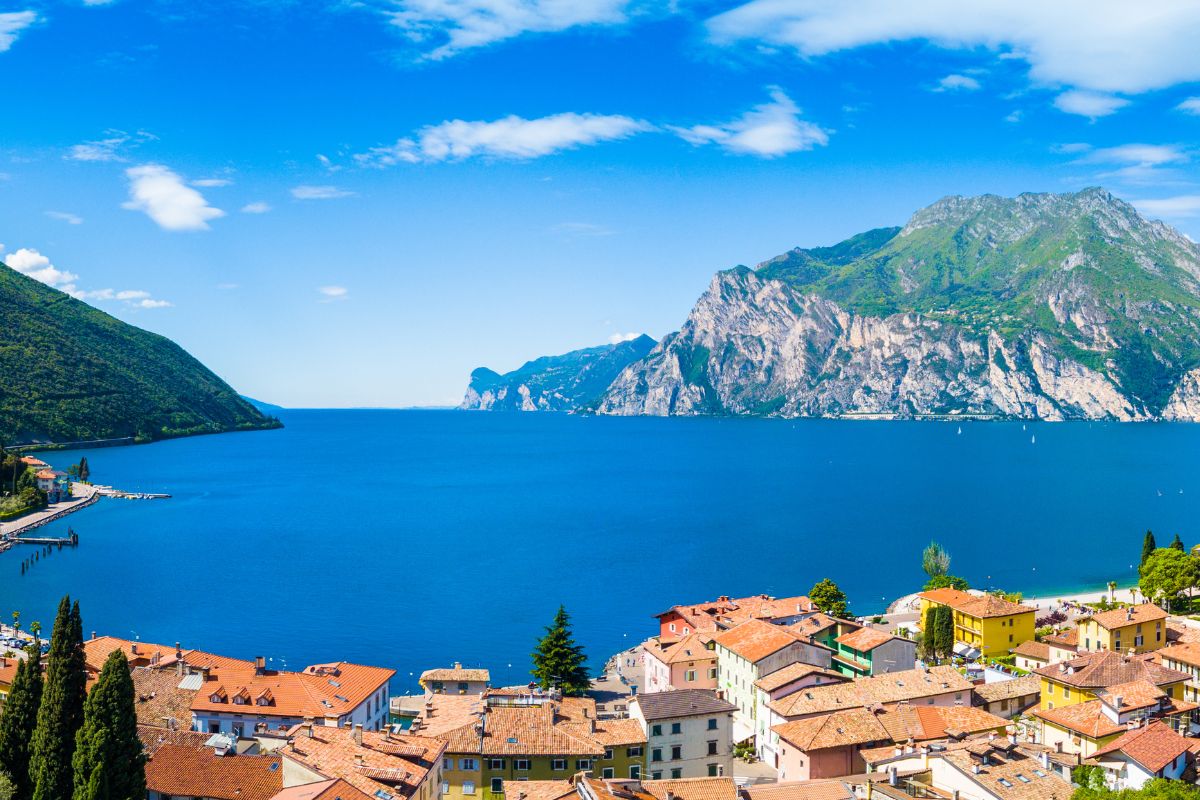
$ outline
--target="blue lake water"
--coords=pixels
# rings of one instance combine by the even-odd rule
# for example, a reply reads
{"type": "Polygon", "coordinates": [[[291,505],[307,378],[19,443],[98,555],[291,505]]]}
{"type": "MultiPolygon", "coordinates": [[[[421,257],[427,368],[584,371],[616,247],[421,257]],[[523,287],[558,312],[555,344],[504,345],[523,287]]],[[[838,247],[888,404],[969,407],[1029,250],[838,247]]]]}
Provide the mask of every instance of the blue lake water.
{"type": "MultiPolygon", "coordinates": [[[[409,674],[456,660],[492,668],[494,682],[524,682],[534,641],[561,601],[573,615],[577,634],[596,663],[655,631],[651,615],[673,604],[730,595],[805,593],[819,578],[832,577],[847,591],[857,613],[874,612],[923,583],[919,550],[934,537],[953,555],[952,571],[977,585],[1049,593],[1132,579],[1144,529],[1154,528],[1162,545],[1177,531],[1189,545],[1200,540],[1200,425],[961,423],[942,423],[616,418],[436,411],[290,411],[283,430],[181,439],[144,446],[86,451],[94,482],[173,495],[166,501],[107,500],[42,530],[60,536],[70,524],[80,535],[80,548],[57,552],[20,575],[29,546],[0,554],[0,614],[21,608],[24,620],[51,621],[57,599],[67,591],[81,599],[85,630],[207,649],[238,657],[265,655],[290,667],[342,658],[396,668],[398,689],[410,688],[409,674]]],[[[58,468],[77,461],[79,453],[43,454],[58,468]]]]}

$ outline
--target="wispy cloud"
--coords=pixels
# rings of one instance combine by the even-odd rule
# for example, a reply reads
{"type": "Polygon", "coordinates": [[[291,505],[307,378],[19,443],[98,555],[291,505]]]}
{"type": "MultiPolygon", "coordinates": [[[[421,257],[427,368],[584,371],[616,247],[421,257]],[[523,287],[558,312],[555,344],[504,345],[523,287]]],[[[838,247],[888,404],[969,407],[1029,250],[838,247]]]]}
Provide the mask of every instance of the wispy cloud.
{"type": "Polygon", "coordinates": [[[400,139],[393,145],[375,148],[354,157],[361,165],[383,167],[403,163],[437,162],[482,157],[519,160],[539,157],[583,146],[622,139],[654,128],[646,122],[620,115],[581,114],[570,112],[532,119],[526,119],[513,115],[494,121],[451,120],[423,128],[413,137],[400,139]]]}
{"type": "Polygon", "coordinates": [[[44,213],[47,217],[65,222],[72,225],[77,225],[82,224],[83,219],[77,215],[67,212],[50,210],[44,213]]]}
{"type": "Polygon", "coordinates": [[[127,169],[125,173],[129,181],[129,201],[123,204],[125,209],[142,211],[163,229],[173,231],[186,231],[209,230],[209,220],[223,217],[225,212],[209,205],[201,193],[187,184],[182,177],[163,165],[148,164],[127,169]]]}
{"type": "Polygon", "coordinates": [[[205,178],[195,180],[191,182],[193,186],[204,188],[212,188],[229,186],[234,182],[230,179],[224,178],[205,178]]]}
{"type": "Polygon", "coordinates": [[[259,201],[246,204],[240,209],[242,213],[253,214],[262,214],[270,212],[272,208],[268,203],[259,201]]]}
{"type": "Polygon", "coordinates": [[[765,158],[774,158],[828,144],[830,132],[801,118],[801,110],[779,87],[770,87],[771,101],[755,107],[737,119],[723,123],[669,128],[682,138],[694,145],[716,144],[732,153],[752,155],[765,158]]]}
{"type": "Polygon", "coordinates": [[[1088,149],[1077,159],[1077,163],[1115,166],[1115,169],[1099,172],[1095,177],[1100,180],[1120,180],[1127,183],[1143,185],[1175,182],[1177,173],[1171,166],[1188,162],[1191,158],[1187,151],[1176,145],[1162,145],[1138,143],[1132,143],[1112,147],[1088,149]]]}
{"type": "Polygon", "coordinates": [[[1129,100],[1109,94],[1078,90],[1072,90],[1059,94],[1054,101],[1054,106],[1061,111],[1068,113],[1086,117],[1094,121],[1099,118],[1113,114],[1130,103],[1129,100]]]}
{"type": "Polygon", "coordinates": [[[9,50],[23,31],[39,20],[36,12],[29,10],[0,13],[0,52],[5,52],[9,50]]]}
{"type": "Polygon", "coordinates": [[[643,334],[635,332],[628,332],[626,333],[614,333],[609,338],[609,342],[612,344],[617,344],[636,339],[643,334]]]}
{"type": "Polygon", "coordinates": [[[980,89],[981,85],[979,81],[969,76],[960,74],[950,74],[941,78],[933,89],[936,92],[965,91],[976,91],[980,89]]]}
{"type": "Polygon", "coordinates": [[[131,134],[118,130],[110,130],[104,132],[104,138],[73,145],[64,157],[69,160],[92,162],[128,161],[126,151],[157,137],[142,131],[131,134]]]}
{"type": "Polygon", "coordinates": [[[326,286],[318,287],[317,291],[323,298],[320,302],[332,302],[348,299],[348,288],[336,285],[328,285],[326,286]]]}
{"type": "Polygon", "coordinates": [[[1200,195],[1188,194],[1162,198],[1134,200],[1133,204],[1139,211],[1148,216],[1170,219],[1175,218],[1192,218],[1200,215],[1200,195]]]}
{"type": "Polygon", "coordinates": [[[588,25],[615,25],[627,21],[629,0],[395,0],[394,8],[385,12],[390,22],[421,50],[425,59],[441,60],[471,49],[482,47],[529,33],[550,33],[588,25]]]}
{"type": "MultiPolygon", "coordinates": [[[[78,274],[56,267],[47,256],[32,248],[20,248],[7,255],[0,256],[0,260],[15,270],[29,277],[66,293],[80,300],[117,302],[133,308],[154,309],[172,306],[170,302],[152,297],[150,292],[143,290],[116,290],[109,288],[82,291],[76,284],[79,279],[78,274]]],[[[0,244],[0,254],[5,249],[0,244]]]]}
{"type": "Polygon", "coordinates": [[[1178,104],[1175,109],[1184,113],[1195,116],[1200,115],[1200,97],[1189,97],[1178,104]]]}
{"type": "MultiPolygon", "coordinates": [[[[294,198],[300,200],[318,200],[343,198],[353,196],[354,192],[330,185],[301,185],[292,188],[291,193],[294,198]]],[[[262,213],[260,212],[248,212],[252,213],[262,213]]]]}

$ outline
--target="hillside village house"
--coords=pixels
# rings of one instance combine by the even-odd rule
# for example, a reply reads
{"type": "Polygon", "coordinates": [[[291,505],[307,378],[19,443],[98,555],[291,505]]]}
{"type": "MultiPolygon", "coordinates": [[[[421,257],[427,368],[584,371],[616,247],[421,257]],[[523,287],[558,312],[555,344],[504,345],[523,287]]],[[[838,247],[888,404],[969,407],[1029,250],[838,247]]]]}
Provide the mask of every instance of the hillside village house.
{"type": "Polygon", "coordinates": [[[974,692],[982,707],[991,714],[1007,719],[1013,718],[1038,704],[1040,695],[1040,678],[1036,675],[1027,675],[1015,679],[985,683],[974,688],[974,692]]]}
{"type": "Polygon", "coordinates": [[[429,669],[422,673],[419,679],[419,683],[426,693],[441,694],[446,693],[469,694],[478,694],[487,689],[490,681],[490,672],[486,669],[463,668],[461,663],[455,662],[452,668],[429,669]]]}
{"type": "MultiPolygon", "coordinates": [[[[1030,640],[1020,644],[1011,650],[1014,657],[1015,667],[1031,672],[1051,663],[1050,654],[1050,646],[1045,642],[1030,640]]],[[[1073,652],[1070,657],[1075,657],[1073,652]]]]}
{"type": "Polygon", "coordinates": [[[916,642],[883,631],[864,627],[837,637],[834,641],[833,665],[835,669],[852,677],[859,677],[913,669],[916,662],[916,642]]]}
{"type": "Polygon", "coordinates": [[[791,624],[819,611],[806,596],[776,598],[766,595],[735,599],[723,596],[713,601],[689,605],[677,605],[660,614],[655,615],[660,624],[659,642],[668,642],[676,640],[693,633],[704,633],[713,634],[733,628],[749,620],[758,620],[783,625],[791,624]]]}
{"type": "Polygon", "coordinates": [[[1060,632],[1044,636],[1041,641],[1047,646],[1047,664],[1054,664],[1075,658],[1078,654],[1078,626],[1060,632]]]}
{"type": "Polygon", "coordinates": [[[680,689],[715,689],[717,685],[717,654],[707,647],[713,635],[691,633],[676,641],[663,643],[652,638],[643,644],[642,659],[646,684],[639,689],[643,694],[680,689]]]}
{"type": "Polygon", "coordinates": [[[1192,748],[1196,741],[1181,736],[1162,722],[1153,722],[1143,727],[1129,731],[1096,752],[1090,761],[1105,770],[1106,785],[1114,791],[1141,789],[1151,779],[1181,780],[1194,759],[1192,748]]]}
{"type": "Polygon", "coordinates": [[[1156,656],[1158,660],[1164,667],[1189,676],[1184,686],[1183,699],[1192,702],[1200,702],[1200,643],[1193,642],[1169,646],[1157,651],[1156,656]]]}
{"type": "Polygon", "coordinates": [[[1146,603],[1140,605],[1098,613],[1078,620],[1078,647],[1080,652],[1110,650],[1122,653],[1143,653],[1156,650],[1166,645],[1166,629],[1167,613],[1155,604],[1146,603]]]}
{"type": "Polygon", "coordinates": [[[826,668],[831,668],[832,652],[830,648],[815,643],[783,626],[757,620],[750,620],[730,630],[717,634],[712,641],[718,659],[718,686],[725,693],[725,697],[737,707],[734,718],[734,741],[741,741],[756,734],[755,717],[757,701],[755,682],[764,677],[795,663],[805,663],[826,668]]]}
{"type": "Polygon", "coordinates": [[[779,723],[774,718],[770,708],[771,703],[808,687],[850,682],[851,678],[842,673],[800,662],[781,669],[755,682],[756,691],[756,753],[759,759],[766,763],[774,763],[776,752],[774,746],[777,742],[777,736],[771,730],[772,725],[779,723]]]}
{"type": "Polygon", "coordinates": [[[858,623],[833,617],[823,612],[818,611],[788,625],[789,630],[836,651],[836,640],[840,637],[858,630],[862,627],[858,623]]]}
{"type": "Polygon", "coordinates": [[[649,778],[653,780],[725,776],[730,769],[732,758],[732,716],[737,707],[717,696],[715,692],[703,690],[676,690],[636,696],[629,701],[629,716],[640,724],[647,741],[649,778]]]}
{"type": "Polygon", "coordinates": [[[1005,655],[1018,644],[1034,638],[1036,610],[1031,607],[1013,603],[990,594],[974,594],[949,588],[920,592],[920,617],[923,625],[929,607],[947,606],[953,610],[955,653],[964,656],[981,656],[985,658],[1005,655]]]}
{"type": "Polygon", "coordinates": [[[7,657],[0,655],[0,710],[6,701],[12,682],[15,677],[18,662],[17,658],[7,657]]]}
{"type": "Polygon", "coordinates": [[[36,487],[46,494],[49,504],[71,499],[71,482],[67,473],[46,468],[39,471],[35,474],[36,487]]]}

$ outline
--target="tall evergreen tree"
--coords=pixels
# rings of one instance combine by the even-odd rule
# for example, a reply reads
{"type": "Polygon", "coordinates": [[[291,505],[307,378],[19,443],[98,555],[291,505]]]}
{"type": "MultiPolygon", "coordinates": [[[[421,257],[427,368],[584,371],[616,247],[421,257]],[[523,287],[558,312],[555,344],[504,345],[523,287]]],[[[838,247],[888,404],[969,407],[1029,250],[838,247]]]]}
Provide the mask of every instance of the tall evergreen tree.
{"type": "Polygon", "coordinates": [[[1185,547],[1178,533],[1176,533],[1173,540],[1169,546],[1173,549],[1183,552],[1185,551],[1185,547]]]}
{"type": "Polygon", "coordinates": [[[582,696],[591,686],[586,667],[586,657],[582,647],[576,643],[571,630],[569,616],[561,604],[552,624],[546,628],[546,633],[538,643],[532,656],[534,667],[532,674],[543,689],[558,686],[565,695],[582,696]]]}
{"type": "Polygon", "coordinates": [[[42,694],[42,676],[38,643],[36,640],[28,649],[26,659],[18,664],[0,720],[0,773],[7,775],[12,783],[14,800],[30,800],[33,789],[29,773],[31,739],[33,735],[42,694]]]}
{"type": "Polygon", "coordinates": [[[72,606],[69,596],[65,596],[60,603],[51,637],[42,697],[30,750],[30,779],[33,785],[32,800],[67,800],[73,793],[72,762],[76,734],[82,724],[84,699],[86,692],[86,668],[82,642],[82,625],[77,602],[72,606]]]}
{"type": "Polygon", "coordinates": [[[952,609],[947,606],[940,606],[936,609],[937,613],[934,621],[935,639],[935,648],[942,657],[949,658],[953,653],[954,642],[953,613],[952,609]]]}
{"type": "Polygon", "coordinates": [[[936,661],[937,657],[936,636],[936,626],[938,606],[930,605],[926,610],[922,632],[922,649],[924,653],[924,658],[936,661]]]}
{"type": "Polygon", "coordinates": [[[84,722],[77,734],[73,759],[74,787],[73,800],[141,800],[146,796],[145,769],[146,761],[141,741],[138,736],[133,684],[128,663],[122,651],[114,650],[107,659],[97,682],[87,697],[84,708],[84,722]]]}
{"type": "Polygon", "coordinates": [[[1141,567],[1153,553],[1157,546],[1153,532],[1151,530],[1147,530],[1144,537],[1141,559],[1138,566],[1141,567]]]}
{"type": "Polygon", "coordinates": [[[90,477],[90,468],[89,468],[86,456],[82,456],[79,465],[79,474],[80,480],[86,483],[90,477]]]}

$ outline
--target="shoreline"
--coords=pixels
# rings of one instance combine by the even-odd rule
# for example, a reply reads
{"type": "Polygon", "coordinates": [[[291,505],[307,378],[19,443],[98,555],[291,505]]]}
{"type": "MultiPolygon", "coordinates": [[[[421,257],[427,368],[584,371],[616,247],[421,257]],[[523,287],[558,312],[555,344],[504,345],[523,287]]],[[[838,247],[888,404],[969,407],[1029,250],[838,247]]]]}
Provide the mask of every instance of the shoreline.
{"type": "Polygon", "coordinates": [[[76,483],[72,487],[82,487],[83,494],[69,504],[57,504],[53,507],[37,511],[12,521],[0,523],[0,541],[7,541],[18,537],[27,532],[51,523],[90,506],[98,502],[102,495],[96,488],[90,485],[76,483]]]}
{"type": "MultiPolygon", "coordinates": [[[[1021,604],[1049,610],[1066,603],[1084,604],[1109,599],[1110,593],[1107,588],[1095,589],[1084,588],[1076,590],[1033,596],[1022,596],[1021,604]]],[[[891,602],[882,616],[902,615],[915,613],[919,607],[919,591],[902,596],[891,602]]],[[[1137,588],[1137,583],[1127,585],[1120,585],[1112,592],[1112,598],[1117,602],[1136,603],[1133,590],[1137,588]]],[[[1140,591],[1137,596],[1141,598],[1140,591]]]]}

